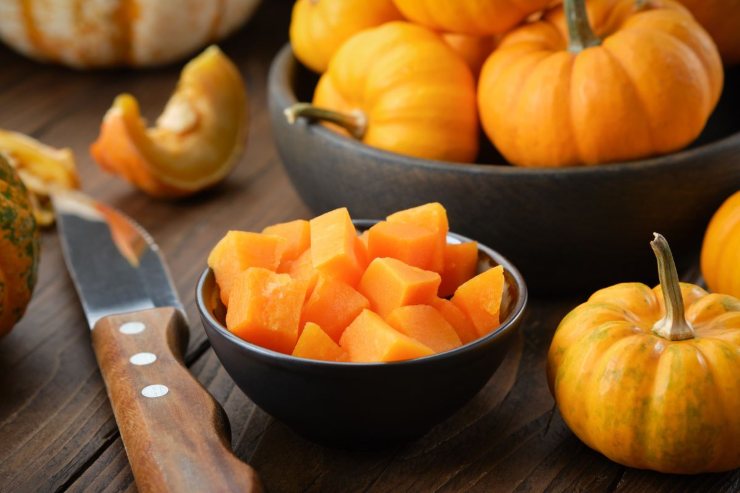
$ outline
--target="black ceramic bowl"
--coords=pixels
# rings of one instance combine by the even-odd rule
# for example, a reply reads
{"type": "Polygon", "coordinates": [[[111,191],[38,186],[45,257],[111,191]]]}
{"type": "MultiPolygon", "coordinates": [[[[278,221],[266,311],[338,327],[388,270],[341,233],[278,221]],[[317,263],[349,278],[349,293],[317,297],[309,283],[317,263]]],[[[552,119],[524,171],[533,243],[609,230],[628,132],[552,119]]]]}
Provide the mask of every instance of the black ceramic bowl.
{"type": "MultiPolygon", "coordinates": [[[[475,395],[486,383],[501,363],[519,326],[527,300],[527,290],[522,276],[512,264],[498,253],[479,244],[479,271],[499,264],[504,266],[507,290],[502,309],[502,325],[487,336],[457,349],[432,356],[401,362],[369,364],[327,362],[296,358],[266,349],[240,339],[225,328],[223,312],[212,271],[208,268],[200,278],[197,288],[197,303],[208,338],[223,366],[243,392],[261,408],[302,435],[325,444],[355,448],[371,447],[418,437],[449,416],[475,395]]],[[[470,241],[458,235],[449,234],[449,242],[470,241]]],[[[370,222],[354,221],[359,227],[367,226],[370,222]]]]}
{"type": "MultiPolygon", "coordinates": [[[[557,169],[528,169],[504,165],[463,165],[408,157],[375,149],[318,125],[302,123],[288,125],[282,111],[299,100],[310,101],[317,78],[298,64],[287,45],[274,60],[269,76],[269,101],[274,138],[284,165],[298,193],[316,214],[346,205],[356,217],[382,217],[394,211],[434,200],[444,204],[456,231],[491,245],[519,266],[533,292],[558,292],[591,289],[622,281],[656,282],[653,255],[648,245],[655,230],[667,236],[681,269],[693,261],[710,216],[725,198],[740,187],[740,68],[726,74],[725,92],[702,136],[690,149],[664,157],[592,167],[557,169]]],[[[481,154],[480,162],[505,162],[489,145],[481,154]]]]}

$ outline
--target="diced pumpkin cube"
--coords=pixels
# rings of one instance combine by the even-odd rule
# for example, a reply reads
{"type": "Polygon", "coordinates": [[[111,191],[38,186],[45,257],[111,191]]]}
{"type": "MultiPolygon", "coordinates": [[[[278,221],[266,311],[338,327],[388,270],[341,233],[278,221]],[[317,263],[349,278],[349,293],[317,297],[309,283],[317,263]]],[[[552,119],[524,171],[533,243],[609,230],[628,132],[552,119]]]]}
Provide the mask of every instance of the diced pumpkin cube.
{"type": "Polygon", "coordinates": [[[460,244],[446,244],[444,252],[444,268],[441,274],[442,280],[439,291],[439,297],[447,297],[452,295],[460,285],[472,278],[477,273],[478,253],[478,247],[477,242],[469,242],[460,244]]]}
{"type": "Polygon", "coordinates": [[[292,355],[296,357],[319,360],[330,361],[342,361],[346,358],[344,352],[335,341],[325,333],[319,325],[309,322],[305,326],[293,350],[292,355]]]}
{"type": "Polygon", "coordinates": [[[430,270],[441,273],[444,265],[444,249],[449,226],[446,210],[441,204],[435,202],[404,210],[392,214],[387,217],[387,221],[390,223],[411,224],[433,230],[437,236],[437,247],[434,259],[430,270]]]}
{"type": "Polygon", "coordinates": [[[293,261],[309,248],[310,244],[310,229],[309,222],[305,220],[296,220],[288,222],[276,224],[263,229],[262,233],[280,237],[286,239],[286,247],[282,261],[293,261]]]}
{"type": "Polygon", "coordinates": [[[446,320],[453,328],[464,345],[474,340],[478,339],[479,336],[474,326],[462,310],[449,300],[440,298],[436,298],[431,304],[446,320]]]}
{"type": "Polygon", "coordinates": [[[422,343],[437,353],[446,351],[462,346],[461,341],[454,329],[436,309],[427,305],[410,305],[397,308],[386,318],[387,323],[400,332],[422,343]]]}
{"type": "Polygon", "coordinates": [[[487,334],[500,325],[499,317],[504,285],[504,274],[502,266],[497,266],[472,278],[457,289],[451,301],[462,310],[473,324],[479,336],[487,334]]]}
{"type": "Polygon", "coordinates": [[[275,271],[279,265],[287,244],[286,240],[278,236],[238,231],[229,231],[212,250],[208,258],[208,265],[214,272],[220,291],[222,303],[228,306],[230,292],[235,279],[241,273],[251,267],[259,267],[275,271]]]}
{"type": "Polygon", "coordinates": [[[376,224],[368,230],[368,254],[370,259],[388,257],[398,259],[409,265],[426,270],[433,270],[439,247],[438,234],[436,230],[410,224],[395,223],[383,221],[376,224]]]}
{"type": "Polygon", "coordinates": [[[378,315],[368,310],[364,310],[347,328],[340,339],[340,346],[346,351],[351,362],[386,362],[413,359],[434,354],[430,348],[419,342],[397,331],[390,326],[378,315]]]}
{"type": "Polygon", "coordinates": [[[319,273],[313,268],[312,255],[310,249],[308,249],[295,260],[287,266],[287,272],[293,279],[302,280],[307,282],[307,296],[310,296],[318,280],[319,273]]]}
{"type": "Polygon", "coordinates": [[[358,240],[356,231],[352,223],[348,210],[344,207],[326,213],[315,218],[310,221],[311,249],[314,268],[324,274],[342,281],[352,286],[356,285],[365,266],[362,259],[358,258],[358,240]]]}
{"type": "Polygon", "coordinates": [[[396,308],[407,305],[428,304],[435,298],[441,279],[436,272],[426,271],[406,264],[399,260],[391,258],[377,258],[372,261],[360,280],[359,290],[370,302],[371,309],[382,317],[386,317],[396,308]]]}
{"type": "Polygon", "coordinates": [[[307,285],[305,281],[295,280],[286,274],[278,274],[264,268],[249,268],[234,279],[230,298],[231,302],[227,309],[226,322],[228,330],[245,340],[263,347],[288,354],[292,352],[298,338],[301,310],[305,297],[307,285]]]}
{"type": "Polygon", "coordinates": [[[322,327],[323,331],[330,336],[333,340],[338,342],[344,329],[361,313],[363,309],[369,308],[369,300],[349,285],[325,275],[319,275],[318,281],[303,308],[302,317],[302,322],[315,323],[322,327]]]}

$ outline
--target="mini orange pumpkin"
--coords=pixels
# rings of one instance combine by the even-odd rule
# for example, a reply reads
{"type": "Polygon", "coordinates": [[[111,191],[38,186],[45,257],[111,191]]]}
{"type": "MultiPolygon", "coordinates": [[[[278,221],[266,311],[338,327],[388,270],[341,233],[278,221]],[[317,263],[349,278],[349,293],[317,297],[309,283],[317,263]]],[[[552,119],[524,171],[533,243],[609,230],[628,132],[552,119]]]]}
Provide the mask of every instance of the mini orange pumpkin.
{"type": "Polygon", "coordinates": [[[703,276],[709,289],[713,291],[740,297],[740,191],[737,191],[724,202],[711,219],[705,235],[701,253],[701,268],[703,276]]]}
{"type": "Polygon", "coordinates": [[[475,103],[475,82],[468,66],[439,36],[423,27],[404,22],[393,22],[358,33],[345,42],[332,59],[327,71],[321,78],[316,88],[312,105],[299,103],[285,111],[290,122],[300,117],[329,121],[346,129],[350,134],[371,146],[416,157],[463,162],[470,162],[476,157],[478,142],[478,127],[475,103]]]}
{"type": "Polygon", "coordinates": [[[293,9],[290,27],[290,41],[295,56],[303,63],[314,71],[321,73],[327,69],[330,59],[343,42],[361,30],[402,18],[391,0],[297,0],[293,9]]]}
{"type": "Polygon", "coordinates": [[[152,196],[165,198],[186,196],[212,186],[224,179],[239,159],[245,140],[247,125],[247,94],[237,67],[217,47],[212,46],[184,67],[177,87],[154,128],[147,128],[140,114],[137,99],[127,94],[118,96],[104,118],[98,139],[91,147],[91,154],[103,169],[119,175],[152,196]]]}
{"type": "Polygon", "coordinates": [[[630,467],[682,474],[725,471],[740,467],[740,420],[737,413],[740,408],[740,300],[727,295],[709,294],[698,286],[680,283],[668,243],[658,234],[652,244],[657,257],[660,285],[654,289],[639,283],[624,283],[600,290],[564,318],[557,329],[548,354],[548,382],[564,421],[583,442],[616,462],[630,467]]]}
{"type": "Polygon", "coordinates": [[[641,7],[633,0],[593,0],[588,2],[589,13],[596,29],[594,34],[588,22],[583,0],[565,0],[564,7],[568,17],[567,30],[562,8],[555,9],[541,21],[528,24],[509,33],[484,65],[479,79],[478,100],[483,127],[500,152],[514,165],[549,167],[594,164],[633,159],[676,151],[693,141],[704,127],[720,96],[723,80],[722,65],[716,48],[710,37],[682,6],[669,0],[649,0],[641,7]]]}
{"type": "Polygon", "coordinates": [[[696,19],[707,31],[712,37],[716,43],[724,62],[728,65],[740,64],[740,0],[680,0],[692,13],[696,19]]]}
{"type": "Polygon", "coordinates": [[[513,27],[523,21],[530,15],[547,7],[551,0],[394,0],[395,4],[404,16],[416,23],[441,31],[480,36],[505,33],[513,27]]]}

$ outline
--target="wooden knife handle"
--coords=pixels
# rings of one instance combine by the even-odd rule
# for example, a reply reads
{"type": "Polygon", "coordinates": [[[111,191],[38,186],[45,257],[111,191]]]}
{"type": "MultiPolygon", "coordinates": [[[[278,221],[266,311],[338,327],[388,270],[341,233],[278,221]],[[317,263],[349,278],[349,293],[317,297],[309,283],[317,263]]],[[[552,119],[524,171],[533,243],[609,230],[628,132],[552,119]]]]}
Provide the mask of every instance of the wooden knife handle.
{"type": "Polygon", "coordinates": [[[106,317],[97,322],[92,332],[92,342],[138,489],[142,492],[262,492],[261,484],[255,471],[231,452],[229,423],[223,409],[183,365],[183,354],[188,338],[188,330],[182,315],[175,308],[156,308],[147,310],[106,317]]]}

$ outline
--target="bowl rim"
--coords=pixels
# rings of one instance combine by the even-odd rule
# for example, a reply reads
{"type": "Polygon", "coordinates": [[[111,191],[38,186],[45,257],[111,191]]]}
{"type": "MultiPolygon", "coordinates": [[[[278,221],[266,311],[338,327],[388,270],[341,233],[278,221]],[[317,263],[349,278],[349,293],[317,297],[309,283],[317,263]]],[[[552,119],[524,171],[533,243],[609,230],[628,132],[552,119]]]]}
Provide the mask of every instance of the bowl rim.
{"type": "MultiPolygon", "coordinates": [[[[706,152],[719,153],[740,148],[740,131],[722,138],[694,148],[687,148],[666,154],[643,159],[606,163],[595,165],[560,167],[524,167],[498,163],[462,163],[413,157],[369,146],[359,141],[333,131],[321,125],[303,124],[312,132],[335,145],[370,158],[386,163],[394,161],[432,171],[461,171],[477,175],[495,175],[499,174],[528,176],[542,175],[551,177],[589,175],[596,173],[622,173],[628,170],[639,171],[650,171],[668,166],[674,168],[680,164],[689,164],[699,158],[706,158],[706,152]]],[[[281,111],[291,105],[298,102],[293,87],[293,75],[299,64],[288,41],[278,52],[274,58],[269,71],[268,82],[268,93],[271,99],[275,98],[281,111]]]]}
{"type": "MultiPolygon", "coordinates": [[[[526,310],[529,296],[525,280],[517,268],[504,256],[484,244],[477,242],[479,252],[485,253],[498,265],[502,265],[515,281],[519,294],[508,317],[494,330],[482,337],[454,349],[414,359],[390,362],[357,363],[353,362],[336,362],[301,358],[271,350],[244,340],[231,333],[224,325],[219,322],[207,308],[204,295],[205,283],[214,275],[210,266],[205,268],[196,285],[196,306],[202,318],[224,338],[243,349],[269,359],[288,364],[298,364],[316,368],[341,368],[345,369],[390,368],[417,366],[436,363],[455,358],[469,352],[473,352],[491,344],[517,328],[526,310]]],[[[368,228],[379,220],[357,219],[352,222],[359,228],[368,228]]],[[[462,242],[476,241],[454,232],[448,232],[448,236],[462,242]]]]}

